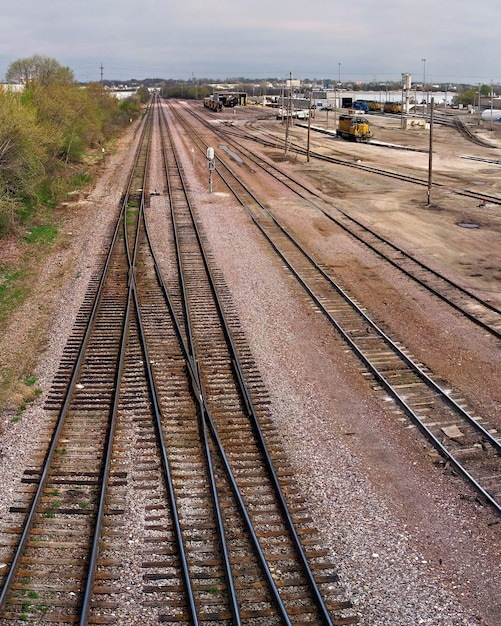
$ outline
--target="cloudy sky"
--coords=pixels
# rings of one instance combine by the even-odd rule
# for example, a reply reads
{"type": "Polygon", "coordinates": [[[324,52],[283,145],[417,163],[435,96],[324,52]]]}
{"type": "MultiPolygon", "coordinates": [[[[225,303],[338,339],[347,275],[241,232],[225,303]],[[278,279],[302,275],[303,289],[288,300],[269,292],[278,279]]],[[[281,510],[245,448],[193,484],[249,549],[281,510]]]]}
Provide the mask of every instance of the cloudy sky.
{"type": "Polygon", "coordinates": [[[284,77],[337,79],[340,74],[342,81],[398,80],[405,71],[411,73],[413,81],[440,82],[501,83],[501,0],[382,0],[272,0],[14,0],[1,3],[0,82],[12,61],[38,54],[55,58],[61,65],[70,67],[79,81],[99,81],[102,67],[104,79],[179,78],[284,77]]]}

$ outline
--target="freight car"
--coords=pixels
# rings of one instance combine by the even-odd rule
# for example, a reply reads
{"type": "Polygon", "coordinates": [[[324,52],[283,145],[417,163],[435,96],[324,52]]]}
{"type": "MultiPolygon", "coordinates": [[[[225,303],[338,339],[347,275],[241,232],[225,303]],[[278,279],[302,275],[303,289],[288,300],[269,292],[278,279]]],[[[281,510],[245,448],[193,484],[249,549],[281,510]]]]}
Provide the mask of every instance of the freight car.
{"type": "Polygon", "coordinates": [[[351,115],[340,115],[338,128],[335,134],[339,137],[353,141],[366,142],[372,137],[369,121],[365,118],[351,115]]]}

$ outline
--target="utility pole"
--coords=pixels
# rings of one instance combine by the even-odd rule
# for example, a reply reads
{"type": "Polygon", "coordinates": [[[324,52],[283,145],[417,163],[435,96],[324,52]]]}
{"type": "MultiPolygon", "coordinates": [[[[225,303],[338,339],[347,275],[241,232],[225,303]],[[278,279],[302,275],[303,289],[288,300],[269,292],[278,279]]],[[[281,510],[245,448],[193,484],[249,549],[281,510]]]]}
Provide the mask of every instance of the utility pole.
{"type": "MultiPolygon", "coordinates": [[[[425,95],[426,75],[426,58],[422,58],[423,66],[423,85],[422,90],[423,88],[423,102],[427,102],[427,98],[425,95]]],[[[423,111],[426,111],[426,104],[424,104],[423,107],[423,111]]]]}
{"type": "Polygon", "coordinates": [[[285,135],[285,154],[287,154],[288,150],[289,124],[290,126],[292,111],[292,72],[290,72],[289,81],[289,92],[287,102],[286,122],[285,135]]]}
{"type": "Polygon", "coordinates": [[[429,160],[428,175],[427,198],[427,206],[430,206],[431,200],[432,174],[432,160],[433,138],[433,125],[434,103],[434,97],[431,98],[430,113],[430,122],[429,145],[429,160]]]}
{"type": "Polygon", "coordinates": [[[310,90],[310,95],[309,110],[308,121],[307,142],[307,162],[311,161],[310,160],[310,149],[311,123],[312,101],[312,90],[310,90]]]}

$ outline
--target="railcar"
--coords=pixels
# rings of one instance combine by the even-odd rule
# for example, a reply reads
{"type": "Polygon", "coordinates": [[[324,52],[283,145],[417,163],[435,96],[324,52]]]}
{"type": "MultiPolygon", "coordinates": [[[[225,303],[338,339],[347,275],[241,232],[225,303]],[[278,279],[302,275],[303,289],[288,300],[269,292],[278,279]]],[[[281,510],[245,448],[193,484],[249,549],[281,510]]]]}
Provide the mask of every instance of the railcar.
{"type": "Polygon", "coordinates": [[[223,105],[222,104],[220,100],[210,96],[204,98],[203,103],[204,107],[214,111],[221,111],[223,105]]]}
{"type": "Polygon", "coordinates": [[[386,102],[384,103],[383,112],[386,113],[401,113],[402,111],[402,104],[397,102],[386,102]]]}
{"type": "Polygon", "coordinates": [[[360,111],[364,111],[362,112],[367,113],[369,110],[368,104],[366,101],[362,100],[355,100],[352,104],[352,108],[355,110],[360,111]]]}
{"type": "Polygon", "coordinates": [[[345,139],[362,142],[367,142],[372,136],[369,122],[366,118],[350,115],[339,115],[339,121],[338,128],[336,131],[336,135],[345,139]]]}
{"type": "Polygon", "coordinates": [[[226,92],[215,93],[210,96],[205,97],[203,103],[205,107],[215,111],[220,111],[224,108],[232,108],[240,105],[245,106],[247,103],[247,94],[244,92],[234,92],[228,93],[226,92]]]}

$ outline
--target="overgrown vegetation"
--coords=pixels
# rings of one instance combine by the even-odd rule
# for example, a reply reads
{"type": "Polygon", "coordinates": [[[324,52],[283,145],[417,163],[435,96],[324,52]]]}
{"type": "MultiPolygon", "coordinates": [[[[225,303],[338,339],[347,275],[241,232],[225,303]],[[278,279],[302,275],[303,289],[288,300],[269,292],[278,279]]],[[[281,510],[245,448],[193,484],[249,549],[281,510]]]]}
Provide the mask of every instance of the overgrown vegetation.
{"type": "Polygon", "coordinates": [[[7,89],[0,92],[0,238],[9,232],[21,232],[46,223],[51,214],[45,210],[53,208],[81,175],[85,177],[89,156],[98,155],[104,146],[132,119],[139,115],[143,93],[131,100],[120,101],[106,92],[101,84],[92,84],[82,87],[75,81],[71,70],[62,67],[53,59],[36,55],[27,59],[21,59],[12,63],[6,75],[8,80],[16,80],[24,86],[20,92],[7,89]]]}
{"type": "MultiPolygon", "coordinates": [[[[35,56],[13,62],[6,75],[7,80],[17,83],[21,88],[0,88],[0,334],[4,334],[16,311],[32,294],[39,264],[47,253],[66,244],[57,236],[60,213],[55,210],[70,191],[80,190],[92,180],[93,165],[101,163],[103,147],[108,152],[121,131],[140,115],[144,93],[127,100],[119,100],[107,92],[102,84],[78,85],[70,69],[61,67],[55,60],[47,57],[35,56]]],[[[43,347],[43,329],[30,328],[29,342],[34,354],[21,347],[13,347],[12,355],[0,365],[0,409],[8,402],[14,410],[12,421],[19,421],[27,405],[37,394],[29,383],[22,382],[35,363],[35,356],[43,347]]],[[[34,320],[34,324],[43,324],[45,311],[40,311],[40,319],[34,320]]]]}

